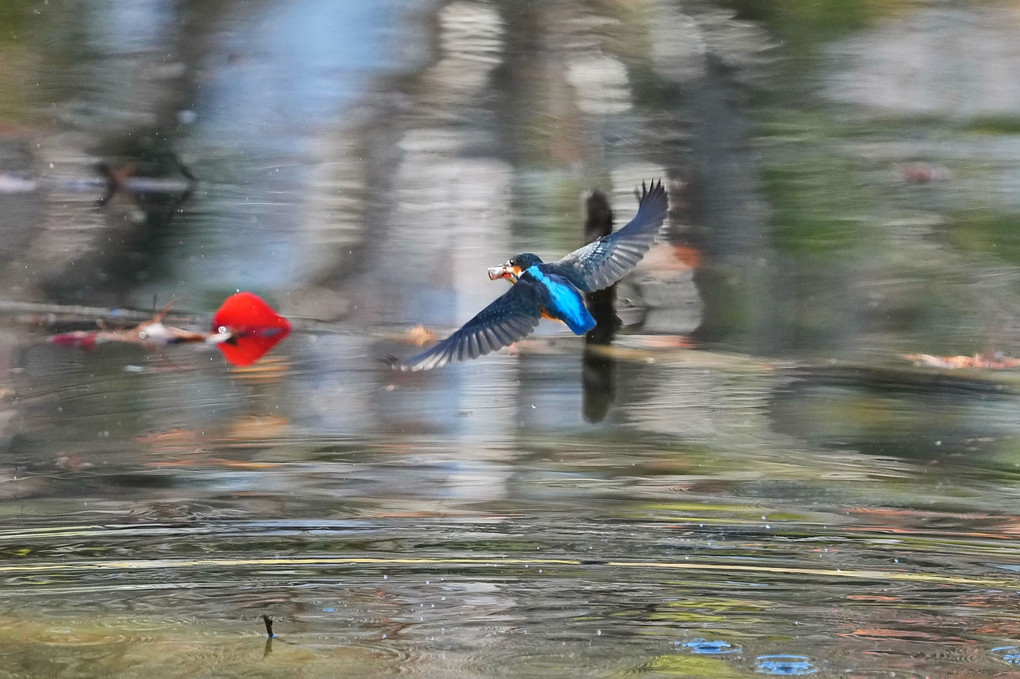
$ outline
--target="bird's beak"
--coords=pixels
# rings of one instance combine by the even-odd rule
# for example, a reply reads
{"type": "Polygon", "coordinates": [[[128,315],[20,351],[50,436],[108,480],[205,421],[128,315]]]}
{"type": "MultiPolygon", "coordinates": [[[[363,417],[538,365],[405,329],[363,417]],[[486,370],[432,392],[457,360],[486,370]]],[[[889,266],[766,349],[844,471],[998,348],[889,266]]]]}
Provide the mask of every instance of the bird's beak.
{"type": "Polygon", "coordinates": [[[504,278],[508,278],[512,282],[516,282],[518,277],[518,272],[511,265],[509,261],[500,266],[492,267],[488,267],[488,273],[490,280],[496,280],[504,278]]]}

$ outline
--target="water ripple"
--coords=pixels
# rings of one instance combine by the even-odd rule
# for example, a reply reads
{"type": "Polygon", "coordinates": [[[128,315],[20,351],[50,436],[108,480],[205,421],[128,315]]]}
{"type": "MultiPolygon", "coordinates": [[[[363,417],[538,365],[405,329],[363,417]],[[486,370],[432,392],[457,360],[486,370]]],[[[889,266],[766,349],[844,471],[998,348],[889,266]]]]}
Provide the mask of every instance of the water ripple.
{"type": "Polygon", "coordinates": [[[740,647],[723,640],[707,640],[703,638],[696,638],[689,641],[683,642],[675,642],[675,644],[681,648],[686,649],[695,654],[716,655],[734,654],[742,652],[740,647]]]}
{"type": "Polygon", "coordinates": [[[763,655],[756,658],[755,671],[762,674],[779,675],[804,675],[816,673],[818,669],[808,657],[796,655],[763,655]]]}

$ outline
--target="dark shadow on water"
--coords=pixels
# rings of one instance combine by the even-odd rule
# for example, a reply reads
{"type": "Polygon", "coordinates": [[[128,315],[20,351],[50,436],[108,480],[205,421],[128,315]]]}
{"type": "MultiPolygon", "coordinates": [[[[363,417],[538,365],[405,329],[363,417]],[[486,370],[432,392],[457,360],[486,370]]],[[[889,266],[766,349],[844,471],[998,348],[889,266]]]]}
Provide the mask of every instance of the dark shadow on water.
{"type": "Polygon", "coordinates": [[[814,446],[837,450],[852,450],[871,455],[944,463],[974,464],[976,457],[990,456],[999,446],[1008,444],[1019,432],[1011,423],[1020,410],[1020,400],[1000,384],[988,379],[905,370],[860,369],[806,371],[792,382],[775,390],[771,398],[770,415],[775,431],[794,436],[814,446]],[[1014,417],[1000,417],[999,413],[1013,413],[1014,417]]]}
{"type": "MultiPolygon", "coordinates": [[[[615,360],[597,351],[597,347],[609,345],[622,323],[615,313],[616,285],[603,290],[586,293],[586,303],[598,325],[586,334],[582,373],[583,387],[583,417],[590,423],[600,422],[605,418],[614,400],[615,394],[614,372],[615,360]]],[[[585,244],[590,243],[611,233],[613,228],[613,214],[606,195],[599,191],[594,191],[586,200],[585,244]]]]}
{"type": "Polygon", "coordinates": [[[73,266],[44,283],[43,288],[51,298],[66,302],[93,302],[105,292],[109,304],[126,305],[137,286],[167,266],[164,251],[183,236],[176,229],[176,219],[192,195],[195,179],[190,170],[168,146],[154,141],[158,134],[128,144],[105,156],[112,159],[97,164],[95,171],[106,183],[105,193],[97,199],[96,209],[103,211],[107,234],[99,246],[73,266]]]}

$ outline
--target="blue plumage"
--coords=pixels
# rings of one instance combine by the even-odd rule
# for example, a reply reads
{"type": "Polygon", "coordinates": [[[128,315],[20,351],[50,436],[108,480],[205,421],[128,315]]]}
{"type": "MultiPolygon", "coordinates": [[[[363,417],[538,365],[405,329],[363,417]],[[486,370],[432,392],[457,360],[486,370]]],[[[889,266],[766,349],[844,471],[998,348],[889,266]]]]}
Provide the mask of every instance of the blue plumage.
{"type": "Polygon", "coordinates": [[[563,322],[576,334],[583,334],[595,327],[596,322],[585,305],[580,292],[571,282],[564,278],[555,274],[546,274],[542,272],[540,265],[532,265],[525,273],[535,279],[543,288],[542,310],[546,315],[563,322]]]}

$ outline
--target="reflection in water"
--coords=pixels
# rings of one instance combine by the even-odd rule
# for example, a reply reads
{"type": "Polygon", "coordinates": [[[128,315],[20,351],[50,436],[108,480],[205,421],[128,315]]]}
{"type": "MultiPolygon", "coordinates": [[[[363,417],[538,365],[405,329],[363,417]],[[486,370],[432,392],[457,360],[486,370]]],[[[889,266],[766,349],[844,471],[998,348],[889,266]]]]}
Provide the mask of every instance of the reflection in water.
{"type": "Polygon", "coordinates": [[[1013,9],[994,7],[979,12],[938,11],[930,7],[887,22],[883,26],[834,45],[828,58],[840,60],[842,68],[826,85],[825,95],[837,101],[855,103],[908,115],[948,114],[952,116],[995,115],[1013,116],[1020,105],[1020,86],[1008,73],[1008,67],[1020,64],[1020,51],[1012,37],[1020,28],[1020,20],[1013,9]]]}
{"type": "MultiPolygon", "coordinates": [[[[582,370],[583,390],[583,416],[589,422],[602,422],[613,402],[615,390],[613,370],[615,361],[607,355],[593,351],[592,347],[609,345],[621,323],[615,311],[616,284],[602,290],[585,294],[586,303],[597,324],[586,336],[582,370]]],[[[595,190],[586,200],[586,220],[584,226],[584,237],[586,245],[613,232],[613,215],[605,194],[595,190]]]]}
{"type": "Polygon", "coordinates": [[[1020,432],[1015,425],[1019,406],[1013,393],[1003,393],[1002,385],[979,378],[945,377],[926,371],[884,372],[857,367],[846,370],[803,371],[797,379],[779,389],[772,397],[771,416],[775,430],[792,435],[821,447],[927,461],[982,454],[989,459],[1000,446],[1012,449],[1014,439],[1020,432]]]}
{"type": "Polygon", "coordinates": [[[103,161],[95,166],[107,185],[97,204],[105,213],[108,228],[103,246],[74,262],[74,266],[39,284],[48,296],[58,300],[82,303],[94,303],[103,299],[100,291],[109,291],[117,305],[127,304],[138,284],[159,273],[162,254],[174,237],[175,219],[183,210],[195,188],[195,178],[189,169],[170,148],[153,149],[145,143],[125,149],[117,154],[118,166],[112,167],[103,161]]]}
{"type": "MultiPolygon", "coordinates": [[[[1015,87],[987,87],[958,107],[944,86],[978,67],[970,89],[1015,72],[1014,23],[1000,8],[957,2],[936,6],[788,2],[779,13],[760,3],[680,3],[358,2],[72,3],[11,2],[0,15],[0,314],[1,676],[228,676],[422,673],[431,676],[652,674],[714,677],[795,669],[869,676],[989,676],[1015,663],[1017,395],[1011,373],[920,370],[895,357],[909,353],[960,354],[1009,348],[1015,312],[1015,122],[1004,113],[1015,87]],[[636,207],[630,191],[652,177],[665,177],[674,198],[668,235],[598,308],[621,319],[585,343],[551,329],[487,360],[426,375],[397,375],[376,359],[396,351],[415,323],[441,335],[503,292],[484,272],[514,252],[561,253],[578,247],[585,189],[601,186],[625,223],[636,207]],[[180,324],[200,323],[237,288],[258,290],[295,321],[295,333],[258,364],[231,369],[215,353],[69,352],[40,341],[68,316],[142,319],[116,307],[180,299],[180,324]],[[115,193],[101,209],[100,161],[129,182],[186,180],[181,192],[115,193]],[[925,65],[905,90],[884,91],[917,64],[925,65]],[[277,638],[264,639],[263,614],[272,617],[277,638]]],[[[594,221],[609,225],[607,205],[588,207],[594,221]]]]}

